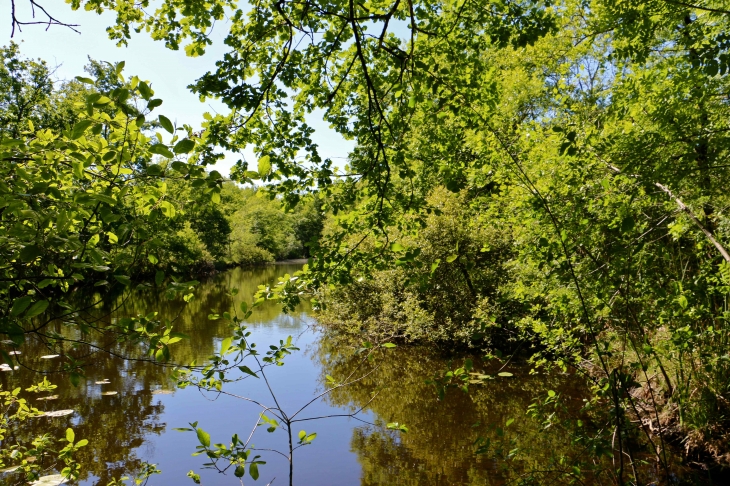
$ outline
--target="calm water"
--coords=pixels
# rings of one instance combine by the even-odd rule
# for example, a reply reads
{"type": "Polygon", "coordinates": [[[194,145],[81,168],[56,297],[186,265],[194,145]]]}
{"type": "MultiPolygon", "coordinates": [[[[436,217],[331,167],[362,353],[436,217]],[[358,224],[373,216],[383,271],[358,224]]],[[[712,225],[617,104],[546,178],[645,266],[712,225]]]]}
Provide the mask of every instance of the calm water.
{"type": "MultiPolygon", "coordinates": [[[[303,422],[295,429],[318,433],[312,444],[297,450],[294,457],[294,485],[468,485],[504,484],[527,477],[525,471],[542,470],[555,458],[584,459],[586,452],[573,447],[568,433],[555,429],[546,434],[538,422],[525,417],[525,410],[536,396],[544,396],[549,388],[572,396],[577,409],[583,394],[569,375],[530,376],[527,368],[507,367],[516,376],[495,380],[466,394],[450,389],[444,401],[438,401],[434,388],[424,381],[449,365],[446,358],[426,348],[399,348],[383,351],[371,362],[352,357],[351,350],[327,341],[313,327],[311,311],[306,305],[286,316],[272,303],[258,308],[250,320],[251,340],[264,349],[291,335],[301,350],[286,358],[284,367],[268,368],[268,376],[282,409],[291,414],[324,390],[327,374],[339,381],[347,375],[364,378],[315,402],[298,416],[302,418],[349,413],[364,407],[356,419],[343,417],[303,422]],[[475,442],[479,437],[492,441],[487,454],[475,455],[475,442]],[[407,424],[408,434],[386,429],[388,421],[407,424]],[[515,459],[509,459],[511,451],[519,451],[515,459]]],[[[255,426],[260,408],[239,399],[201,392],[194,388],[176,390],[168,376],[170,369],[143,362],[121,360],[84,348],[70,351],[87,364],[81,384],[75,388],[59,375],[50,374],[50,379],[58,385],[56,400],[34,401],[35,406],[47,410],[74,409],[73,416],[37,419],[11,432],[9,440],[23,440],[43,432],[61,436],[66,427],[74,427],[77,437],[90,440],[78,457],[83,467],[81,484],[105,485],[110,479],[135,471],[142,461],[156,463],[163,473],[151,478],[149,484],[194,484],[185,475],[191,469],[200,474],[204,485],[240,484],[237,478],[201,468],[206,459],[190,456],[198,442],[194,434],[172,430],[194,421],[211,435],[212,443],[228,443],[234,432],[245,438],[255,426]]],[[[194,301],[186,306],[162,299],[154,292],[140,292],[128,301],[116,317],[158,311],[160,317],[179,316],[175,329],[193,337],[172,347],[175,362],[204,361],[230,332],[225,322],[208,320],[209,311],[223,312],[250,298],[257,286],[299,269],[299,265],[276,265],[251,270],[233,269],[199,285],[194,301]],[[234,286],[240,290],[236,298],[225,296],[234,286]]],[[[261,477],[255,482],[246,474],[243,484],[288,485],[288,463],[278,453],[260,452],[267,464],[260,468],[261,477]]],[[[225,386],[226,391],[274,404],[262,380],[250,379],[225,386]]],[[[28,344],[21,348],[24,365],[46,371],[58,370],[59,361],[39,359],[50,351],[28,344]]],[[[259,426],[252,441],[257,448],[287,450],[287,436],[282,428],[271,434],[259,426]]],[[[1,387],[28,386],[37,381],[37,374],[22,370],[0,373],[1,387]]],[[[543,484],[561,484],[560,476],[542,476],[543,484]]],[[[72,328],[57,330],[72,338],[72,328]]],[[[132,354],[136,351],[128,347],[118,351],[132,354]]],[[[490,371],[477,361],[478,370],[490,371]]]]}

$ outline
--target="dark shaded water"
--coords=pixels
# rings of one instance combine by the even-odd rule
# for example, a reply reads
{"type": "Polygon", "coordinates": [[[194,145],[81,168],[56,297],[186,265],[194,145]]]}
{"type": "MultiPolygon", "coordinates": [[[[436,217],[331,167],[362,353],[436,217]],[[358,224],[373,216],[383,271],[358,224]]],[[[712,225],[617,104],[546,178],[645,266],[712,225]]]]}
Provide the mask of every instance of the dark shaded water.
{"type": "MultiPolygon", "coordinates": [[[[534,398],[554,389],[568,398],[568,407],[578,409],[584,392],[569,375],[530,376],[526,367],[510,366],[513,377],[497,379],[466,393],[451,389],[440,402],[433,387],[424,381],[449,365],[446,358],[427,348],[399,348],[386,350],[366,362],[324,338],[311,326],[314,322],[309,308],[304,304],[294,313],[285,316],[274,303],[258,307],[249,321],[252,338],[262,349],[292,334],[300,351],[287,357],[284,366],[268,368],[267,375],[282,409],[291,414],[324,390],[329,375],[339,382],[347,376],[361,379],[314,402],[300,414],[300,418],[350,413],[364,407],[358,418],[341,417],[301,422],[299,428],[318,433],[312,444],[297,450],[294,457],[294,485],[477,485],[518,483],[541,471],[531,484],[565,484],[565,471],[581,460],[591,460],[590,450],[575,446],[569,432],[557,426],[547,432],[539,421],[525,417],[525,411],[534,398]],[[408,434],[386,428],[389,421],[408,425],[408,434]],[[477,446],[490,442],[485,454],[474,454],[477,446]]],[[[86,374],[78,387],[72,387],[64,377],[50,373],[50,379],[58,385],[58,399],[32,402],[43,410],[74,409],[72,416],[36,419],[11,432],[8,440],[24,440],[45,432],[60,437],[67,426],[75,428],[76,436],[90,441],[77,457],[82,466],[81,484],[99,485],[133,472],[145,461],[157,464],[163,475],[151,477],[149,484],[193,484],[185,475],[190,469],[200,474],[204,485],[241,484],[231,473],[225,475],[201,468],[205,458],[190,456],[198,442],[194,434],[172,430],[195,421],[211,435],[212,443],[228,443],[234,432],[245,438],[255,428],[254,443],[257,448],[286,451],[287,437],[282,428],[271,434],[256,425],[260,409],[255,405],[232,397],[200,392],[194,388],[176,390],[168,368],[137,361],[124,361],[100,352],[84,356],[86,374]]],[[[115,315],[119,317],[157,311],[161,317],[180,315],[175,328],[193,337],[172,347],[174,362],[204,361],[230,333],[227,323],[208,320],[209,311],[223,312],[250,298],[258,285],[299,269],[299,265],[276,265],[251,270],[233,269],[199,285],[194,301],[186,305],[161,299],[155,292],[139,292],[115,315]],[[240,290],[234,299],[226,294],[234,286],[240,290]]],[[[273,452],[260,452],[267,464],[260,467],[261,476],[255,483],[247,473],[242,483],[288,485],[288,462],[273,452]]],[[[262,380],[249,379],[229,385],[224,390],[273,404],[262,380]]],[[[40,359],[48,350],[26,345],[20,350],[23,363],[32,368],[52,371],[60,366],[56,359],[40,359]]],[[[3,389],[34,384],[39,376],[23,369],[0,374],[3,389]]],[[[73,329],[58,328],[59,332],[73,338],[73,329]]],[[[477,369],[488,372],[480,362],[475,361],[477,369]]],[[[128,348],[119,350],[132,355],[137,351],[128,348]]]]}

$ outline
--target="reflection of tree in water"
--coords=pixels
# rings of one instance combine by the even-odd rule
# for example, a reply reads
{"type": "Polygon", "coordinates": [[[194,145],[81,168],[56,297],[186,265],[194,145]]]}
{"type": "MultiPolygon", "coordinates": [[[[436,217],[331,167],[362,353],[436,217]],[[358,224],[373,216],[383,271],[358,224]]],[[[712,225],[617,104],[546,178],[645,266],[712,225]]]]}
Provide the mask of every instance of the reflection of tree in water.
{"type": "MultiPolygon", "coordinates": [[[[51,393],[58,396],[56,400],[38,401],[35,394],[24,393],[32,405],[42,410],[74,409],[75,415],[55,418],[44,417],[35,419],[11,430],[6,440],[28,444],[34,437],[46,433],[53,437],[63,437],[66,428],[73,427],[77,438],[89,439],[89,444],[78,452],[76,458],[82,466],[81,480],[99,486],[138,469],[145,458],[138,456],[140,446],[151,443],[148,439],[149,434],[160,435],[167,425],[160,420],[164,407],[153,391],[161,389],[171,390],[175,385],[169,380],[170,367],[143,361],[119,359],[86,345],[63,344],[64,352],[82,361],[85,376],[77,388],[69,383],[67,375],[58,373],[64,358],[41,359],[50,350],[30,340],[21,349],[20,361],[31,369],[23,368],[13,373],[0,373],[0,385],[4,389],[27,388],[41,379],[34,369],[49,373],[49,379],[59,387],[51,393]],[[110,397],[101,394],[111,391],[118,392],[110,397]],[[94,384],[106,379],[110,384],[94,384]]],[[[156,311],[160,320],[170,319],[180,314],[180,318],[175,322],[175,330],[187,333],[192,337],[175,345],[172,350],[173,361],[185,364],[211,355],[221,339],[230,334],[226,322],[207,320],[211,309],[222,313],[240,305],[243,300],[250,301],[259,284],[274,281],[277,277],[300,269],[302,265],[275,265],[250,270],[233,269],[200,284],[191,303],[185,305],[181,299],[168,301],[155,289],[139,290],[112,315],[107,315],[114,306],[108,303],[91,310],[88,314],[106,320],[156,311]],[[239,287],[239,293],[233,298],[227,295],[232,287],[239,287]]],[[[274,304],[266,304],[257,309],[251,320],[251,328],[270,323],[280,315],[280,308],[274,304]]],[[[108,348],[117,354],[133,358],[144,358],[145,346],[133,343],[119,343],[108,348]]],[[[77,328],[56,323],[48,328],[70,339],[90,339],[79,333],[77,328]]],[[[277,319],[277,326],[295,328],[299,326],[297,314],[288,319],[277,319]]],[[[114,342],[107,337],[89,335],[97,344],[114,342]]]]}
{"type": "MultiPolygon", "coordinates": [[[[229,326],[224,320],[210,321],[207,316],[213,311],[220,313],[239,309],[242,301],[251,303],[253,294],[258,290],[258,285],[276,282],[277,278],[287,273],[291,274],[303,267],[299,264],[281,264],[264,266],[251,269],[235,268],[215,276],[199,284],[195,291],[195,298],[186,305],[179,298],[172,301],[165,299],[162,293],[154,289],[141,291],[123,307],[121,313],[126,316],[143,315],[153,310],[158,312],[158,318],[164,319],[180,316],[174,323],[175,331],[187,333],[192,339],[178,343],[171,349],[173,360],[178,363],[186,364],[195,359],[205,359],[215,351],[220,340],[230,334],[229,326]],[[229,294],[232,288],[238,288],[238,293],[232,298],[229,294]]],[[[256,328],[263,325],[270,326],[272,321],[277,320],[276,325],[282,328],[298,329],[300,323],[295,319],[280,319],[282,309],[276,303],[270,302],[257,307],[247,324],[254,332],[256,328]]],[[[309,308],[304,303],[301,310],[305,311],[309,308]]]]}
{"type": "MultiPolygon", "coordinates": [[[[447,367],[448,360],[435,351],[422,348],[398,348],[384,353],[372,362],[367,362],[354,376],[361,376],[370,371],[375,371],[361,381],[336,390],[327,398],[331,405],[358,408],[366,404],[375,392],[379,393],[368,407],[376,416],[376,425],[357,428],[353,434],[351,445],[362,466],[362,485],[396,485],[501,484],[531,471],[543,471],[559,457],[574,458],[582,452],[572,445],[568,431],[558,429],[545,431],[540,423],[525,416],[525,411],[535,397],[544,397],[547,390],[552,389],[574,397],[583,397],[582,391],[574,387],[569,376],[561,375],[543,376],[529,375],[527,366],[512,367],[515,377],[494,380],[483,386],[472,386],[469,395],[454,389],[448,391],[443,401],[438,401],[434,387],[424,382],[447,367]],[[475,455],[475,440],[480,437],[490,439],[493,445],[489,454],[475,455]],[[390,421],[408,425],[408,433],[393,432],[384,426],[390,421]],[[515,459],[506,459],[509,452],[517,447],[520,451],[515,459]],[[504,428],[508,419],[516,419],[509,427],[504,428]],[[498,427],[504,430],[501,436],[498,427]]],[[[338,380],[352,373],[361,361],[357,359],[348,359],[337,353],[336,347],[325,338],[313,354],[323,367],[323,376],[329,375],[338,380]]],[[[485,366],[475,361],[476,366],[483,371],[485,366]]]]}
{"type": "MultiPolygon", "coordinates": [[[[166,427],[159,419],[165,408],[152,391],[167,383],[169,370],[143,362],[128,361],[112,358],[103,353],[94,353],[86,370],[86,376],[77,387],[71,386],[66,375],[52,374],[49,379],[59,387],[51,393],[59,397],[53,400],[36,400],[49,393],[38,394],[24,393],[30,404],[43,411],[73,409],[75,413],[69,416],[52,418],[48,417],[35,418],[9,430],[7,441],[27,444],[38,435],[48,434],[52,437],[63,437],[67,427],[73,428],[77,438],[87,439],[89,444],[79,450],[75,457],[82,466],[81,480],[91,480],[91,484],[105,485],[113,478],[118,478],[139,468],[143,460],[135,454],[135,450],[145,443],[149,434],[159,435],[166,427]],[[109,384],[99,385],[94,383],[108,378],[109,384]],[[116,395],[104,396],[101,392],[115,391],[116,395]]],[[[0,383],[3,389],[26,388],[39,380],[35,372],[23,369],[16,372],[0,374],[0,383]]],[[[33,348],[25,346],[24,362],[39,368],[52,366],[33,352],[33,348]]],[[[79,354],[86,354],[84,349],[78,349],[79,354]]]]}
{"type": "Polygon", "coordinates": [[[121,392],[113,396],[105,396],[88,401],[77,410],[83,419],[78,427],[78,436],[87,438],[90,442],[89,446],[81,450],[76,459],[84,465],[83,472],[86,478],[89,474],[99,478],[94,484],[104,485],[113,478],[118,478],[127,473],[138,470],[142,461],[134,451],[144,444],[148,434],[162,434],[166,425],[158,421],[165,408],[150,391],[140,391],[129,394],[121,392]]]}

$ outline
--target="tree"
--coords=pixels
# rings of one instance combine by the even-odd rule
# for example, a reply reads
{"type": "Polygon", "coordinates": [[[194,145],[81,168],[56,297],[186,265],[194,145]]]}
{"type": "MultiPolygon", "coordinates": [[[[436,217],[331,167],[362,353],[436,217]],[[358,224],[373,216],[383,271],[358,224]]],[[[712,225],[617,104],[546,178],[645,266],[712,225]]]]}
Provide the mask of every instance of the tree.
{"type": "MultiPolygon", "coordinates": [[[[727,296],[730,279],[724,182],[727,178],[728,12],[723,2],[608,1],[514,2],[309,2],[263,1],[246,12],[229,2],[165,2],[152,14],[126,1],[93,0],[72,2],[72,7],[118,12],[111,36],[124,43],[133,29],[146,29],[169,45],[199,56],[209,42],[208,28],[227,13],[231,21],[226,56],[191,88],[202,97],[220,97],[232,113],[207,117],[206,142],[234,151],[252,144],[260,158],[255,171],[242,162],[233,174],[241,181],[261,179],[291,207],[308,191],[321,191],[334,218],[308,279],[314,288],[326,283],[348,284],[356,279],[400,266],[416,271],[438,263],[416,255],[415,236],[428,226],[428,216],[438,211],[428,200],[442,186],[453,192],[465,191],[482,220],[508,229],[514,250],[503,265],[511,272],[497,291],[522,304],[504,310],[501,324],[511,326],[516,335],[547,350],[534,360],[582,370],[595,391],[594,402],[609,405],[604,428],[615,436],[616,483],[637,465],[629,436],[640,431],[669,476],[669,466],[663,456],[665,435],[652,435],[675,419],[687,435],[692,428],[709,441],[724,435],[728,398],[724,387],[730,372],[725,360],[727,296]],[[335,172],[331,160],[321,160],[306,120],[318,108],[335,131],[358,142],[343,175],[335,172]],[[632,420],[651,424],[650,428],[635,429],[632,420]]],[[[473,263],[473,258],[455,251],[454,265],[473,263]]],[[[298,298],[284,281],[279,289],[298,298]]]]}
{"type": "MultiPolygon", "coordinates": [[[[82,332],[92,332],[94,326],[84,322],[76,313],[76,305],[67,297],[72,289],[82,286],[125,288],[131,285],[130,275],[143,259],[154,265],[156,240],[151,237],[156,221],[173,216],[177,210],[167,195],[167,180],[190,177],[210,195],[219,192],[217,177],[211,177],[190,153],[195,149],[196,139],[188,129],[186,137],[174,136],[172,147],[153,141],[143,130],[146,118],[160,102],[146,83],[134,77],[127,81],[122,76],[123,63],[114,70],[123,86],[104,93],[91,89],[75,113],[79,120],[70,129],[36,128],[30,117],[18,123],[18,138],[5,135],[0,142],[0,158],[2,162],[0,248],[3,254],[2,285],[0,292],[2,332],[19,344],[29,334],[35,335],[52,348],[65,339],[49,331],[48,324],[59,318],[81,326],[82,332]],[[158,154],[166,161],[152,162],[158,154]]],[[[15,83],[22,85],[25,73],[17,68],[15,83]]],[[[141,338],[138,331],[122,329],[131,338],[141,338]]],[[[80,77],[81,81],[93,87],[94,80],[80,77]]],[[[27,68],[37,70],[38,66],[28,63],[27,68]]],[[[12,359],[4,352],[5,360],[12,363],[12,359]]]]}

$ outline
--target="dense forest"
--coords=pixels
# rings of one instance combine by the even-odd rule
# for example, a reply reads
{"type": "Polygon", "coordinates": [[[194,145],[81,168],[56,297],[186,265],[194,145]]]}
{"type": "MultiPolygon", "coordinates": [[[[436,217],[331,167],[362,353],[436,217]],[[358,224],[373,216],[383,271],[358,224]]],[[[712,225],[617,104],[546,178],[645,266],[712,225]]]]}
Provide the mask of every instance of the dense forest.
{"type": "MultiPolygon", "coordinates": [[[[565,419],[568,402],[551,390],[535,390],[535,405],[525,411],[546,429],[564,427],[574,446],[592,451],[591,459],[559,470],[558,483],[673,484],[677,481],[667,450],[678,452],[686,464],[725,467],[730,459],[730,307],[730,225],[728,192],[730,135],[730,8],[721,0],[685,2],[667,0],[385,1],[264,1],[242,6],[231,0],[136,2],[125,0],[72,0],[69,8],[116,15],[108,37],[122,46],[135,35],[148,35],[191,56],[206,55],[212,27],[227,29],[225,55],[189,88],[202,99],[220,99],[231,111],[205,117],[200,132],[162,116],[150,84],[116,66],[94,61],[75,79],[57,83],[44,62],[26,59],[14,43],[3,49],[0,76],[0,250],[3,254],[0,293],[0,331],[14,347],[33,337],[55,349],[66,337],[46,332],[48,323],[61,316],[84,335],[99,330],[79,316],[72,290],[101,287],[126,293],[139,284],[164,288],[170,298],[193,299],[195,283],[188,280],[227,266],[256,264],[289,258],[310,258],[304,272],[259,290],[252,304],[273,298],[287,308],[311,298],[321,326],[345,349],[357,352],[382,344],[419,345],[454,356],[452,368],[424,377],[439,396],[467,392],[493,377],[473,373],[465,352],[505,363],[526,360],[536,373],[564,372],[580,377],[588,392],[577,418],[565,419]],[[354,146],[343,166],[321,157],[310,122],[317,115],[354,146]],[[225,153],[250,148],[257,154],[256,167],[242,159],[227,176],[209,168],[225,153]]],[[[177,340],[168,321],[138,325],[128,320],[111,327],[125,339],[148,343],[151,360],[170,361],[177,340]]],[[[197,384],[216,388],[230,369],[223,349],[197,384]]],[[[48,27],[64,28],[62,7],[54,16],[45,12],[48,27]]],[[[73,379],[83,372],[72,359],[64,370],[73,379]]],[[[284,343],[270,358],[277,365],[286,353],[284,343]]],[[[3,449],[5,465],[18,455],[3,449]]],[[[242,331],[238,351],[247,352],[242,331]]],[[[13,14],[13,26],[26,25],[13,14]]]]}

